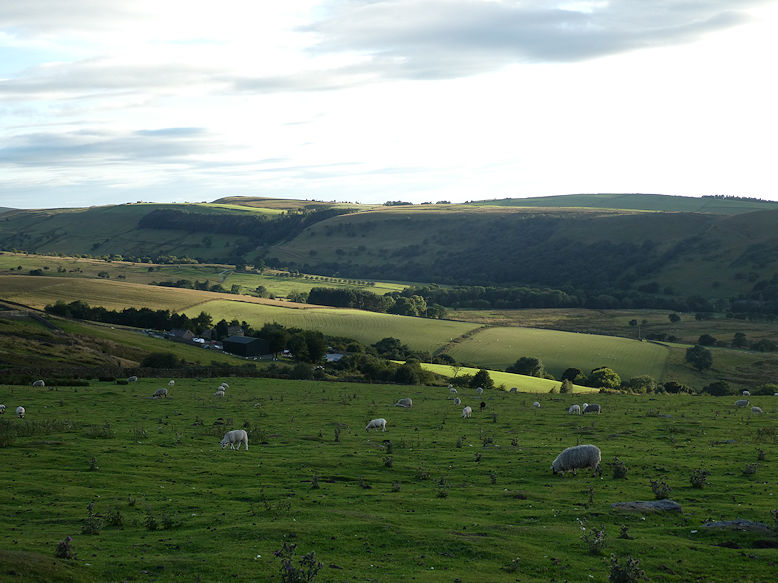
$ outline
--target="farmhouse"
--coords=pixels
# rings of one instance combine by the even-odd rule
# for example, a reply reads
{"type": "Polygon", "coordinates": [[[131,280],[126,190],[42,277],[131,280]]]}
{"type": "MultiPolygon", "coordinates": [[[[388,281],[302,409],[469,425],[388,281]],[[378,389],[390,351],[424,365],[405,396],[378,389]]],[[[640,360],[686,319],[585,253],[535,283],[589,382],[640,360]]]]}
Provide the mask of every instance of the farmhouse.
{"type": "Polygon", "coordinates": [[[183,329],[172,329],[169,334],[170,339],[175,341],[186,342],[191,342],[195,335],[189,330],[183,329]]]}
{"type": "Polygon", "coordinates": [[[266,339],[241,336],[230,336],[222,341],[224,351],[241,356],[257,356],[270,353],[269,343],[266,339]]]}

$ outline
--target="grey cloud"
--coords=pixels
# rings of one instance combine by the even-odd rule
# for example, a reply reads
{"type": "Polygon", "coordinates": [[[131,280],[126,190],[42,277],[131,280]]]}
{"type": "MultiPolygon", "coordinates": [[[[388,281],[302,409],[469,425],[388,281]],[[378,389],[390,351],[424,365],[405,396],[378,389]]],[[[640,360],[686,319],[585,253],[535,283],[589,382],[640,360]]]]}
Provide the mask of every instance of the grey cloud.
{"type": "Polygon", "coordinates": [[[64,32],[93,31],[104,32],[117,28],[125,28],[134,20],[143,16],[133,2],[108,2],[88,0],[9,0],[0,3],[0,29],[15,31],[34,36],[55,32],[64,32]]]}

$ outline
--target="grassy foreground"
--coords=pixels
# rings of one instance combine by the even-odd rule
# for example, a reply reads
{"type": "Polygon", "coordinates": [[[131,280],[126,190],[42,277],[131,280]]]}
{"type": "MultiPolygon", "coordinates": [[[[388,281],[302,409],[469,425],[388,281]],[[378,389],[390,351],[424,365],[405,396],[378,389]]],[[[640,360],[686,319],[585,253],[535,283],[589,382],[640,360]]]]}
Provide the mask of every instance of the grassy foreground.
{"type": "MultiPolygon", "coordinates": [[[[168,399],[147,398],[168,379],[145,379],[129,385],[92,381],[89,387],[36,388],[0,385],[0,401],[10,407],[0,422],[4,467],[0,480],[0,572],[5,576],[15,568],[46,569],[28,580],[97,581],[280,581],[280,561],[272,555],[286,543],[297,544],[297,558],[314,550],[322,565],[317,581],[608,581],[609,555],[637,557],[652,581],[773,581],[778,542],[775,532],[747,532],[704,528],[704,521],[742,518],[771,524],[770,510],[778,507],[778,465],[775,422],[777,397],[751,397],[766,415],[733,408],[733,397],[595,395],[604,408],[601,416],[568,416],[565,409],[577,396],[486,392],[487,408],[465,421],[445,388],[434,388],[232,378],[224,400],[211,396],[220,381],[177,379],[168,399]],[[603,451],[604,476],[551,476],[550,463],[563,448],[578,443],[596,443],[603,451]],[[654,499],[649,480],[665,481],[683,514],[624,514],[610,507],[613,502],[654,499]],[[249,424],[250,451],[221,450],[218,444],[223,432],[249,424]],[[590,554],[580,526],[606,531],[602,554],[590,554]],[[71,535],[75,561],[54,560],[55,547],[71,535]],[[365,433],[365,423],[376,416],[388,419],[387,433],[365,433]],[[696,468],[711,472],[703,490],[691,487],[690,476],[696,468]],[[609,465],[617,455],[628,467],[626,479],[614,479],[609,465]],[[412,409],[390,407],[401,396],[414,399],[412,409]],[[21,403],[28,409],[25,420],[14,418],[12,409],[21,403]]],[[[459,391],[465,403],[476,403],[475,391],[459,391]]]]}

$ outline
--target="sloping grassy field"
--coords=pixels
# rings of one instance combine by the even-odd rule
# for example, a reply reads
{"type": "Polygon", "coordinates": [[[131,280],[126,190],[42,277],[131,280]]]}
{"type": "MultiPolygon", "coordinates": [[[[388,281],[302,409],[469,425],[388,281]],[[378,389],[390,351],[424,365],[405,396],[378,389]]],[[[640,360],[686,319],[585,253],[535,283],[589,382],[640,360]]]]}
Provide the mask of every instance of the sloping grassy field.
{"type": "MultiPolygon", "coordinates": [[[[571,396],[513,394],[500,391],[485,392],[486,410],[465,421],[445,389],[414,387],[230,378],[225,399],[211,397],[219,380],[177,379],[168,399],[147,398],[169,379],[145,379],[127,386],[96,382],[85,388],[0,386],[0,403],[28,408],[24,421],[8,413],[0,419],[4,469],[0,476],[0,572],[4,575],[30,564],[33,580],[156,581],[280,581],[280,561],[273,555],[285,543],[296,545],[295,568],[301,556],[312,552],[323,565],[316,580],[327,583],[354,581],[494,582],[607,581],[611,552],[622,562],[634,556],[652,581],[773,581],[778,553],[778,536],[768,530],[751,532],[705,528],[705,521],[742,519],[771,524],[778,480],[778,451],[774,422],[777,401],[772,397],[751,398],[767,412],[761,417],[733,407],[733,398],[661,396],[596,395],[604,413],[585,417],[566,415],[571,396]],[[604,475],[551,476],[550,463],[563,448],[578,443],[594,443],[602,449],[604,475]],[[683,514],[623,513],[610,506],[617,502],[654,499],[649,481],[665,482],[683,514]],[[249,451],[221,450],[218,443],[225,430],[244,426],[250,433],[249,451]],[[75,561],[54,560],[57,543],[71,535],[75,561]],[[594,555],[581,535],[604,530],[604,546],[594,555]],[[363,426],[375,416],[388,419],[387,433],[366,433],[363,426]],[[693,488],[689,478],[696,469],[710,472],[704,489],[693,488]],[[615,479],[610,464],[617,456],[627,467],[626,479],[615,479]],[[390,406],[401,396],[414,399],[410,410],[390,406]]],[[[477,399],[474,392],[461,394],[466,404],[477,399]]]]}
{"type": "Polygon", "coordinates": [[[503,369],[515,363],[518,358],[525,356],[540,358],[547,370],[558,378],[567,367],[576,367],[587,373],[592,369],[604,366],[614,369],[625,379],[640,375],[648,375],[661,380],[668,353],[668,348],[652,343],[613,337],[526,328],[506,327],[493,327],[484,329],[448,347],[446,351],[459,361],[476,362],[488,368],[503,369]]]}

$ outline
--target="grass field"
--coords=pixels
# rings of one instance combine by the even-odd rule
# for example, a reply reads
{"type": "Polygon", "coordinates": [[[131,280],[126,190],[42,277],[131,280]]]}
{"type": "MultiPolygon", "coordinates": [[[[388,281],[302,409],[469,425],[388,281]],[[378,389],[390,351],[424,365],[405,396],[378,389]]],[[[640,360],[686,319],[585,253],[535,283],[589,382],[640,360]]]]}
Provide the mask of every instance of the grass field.
{"type": "MultiPolygon", "coordinates": [[[[25,387],[0,385],[0,403],[28,408],[24,421],[8,413],[0,419],[0,444],[4,451],[4,470],[0,475],[0,574],[22,569],[30,581],[281,581],[280,562],[273,554],[285,543],[297,544],[296,559],[312,551],[323,565],[316,581],[482,581],[487,582],[607,581],[611,552],[623,563],[627,556],[635,557],[652,581],[773,581],[778,557],[777,533],[704,528],[706,521],[741,518],[773,525],[770,511],[777,508],[778,448],[775,429],[776,401],[774,397],[752,397],[767,413],[761,417],[733,407],[733,398],[658,396],[596,395],[604,410],[600,416],[568,416],[569,395],[534,395],[489,391],[483,395],[487,408],[465,421],[444,388],[434,388],[230,378],[225,399],[211,397],[218,381],[177,379],[168,399],[147,398],[169,379],[146,379],[124,386],[93,381],[89,387],[25,387]],[[596,443],[603,451],[604,475],[551,476],[550,463],[565,446],[596,443]],[[617,502],[654,499],[649,481],[665,482],[683,514],[623,513],[610,506],[617,502]],[[249,451],[220,450],[219,441],[225,430],[247,425],[250,435],[249,451]],[[604,545],[593,555],[580,526],[605,531],[604,545]],[[57,543],[70,535],[76,560],[53,559],[57,543]],[[386,417],[387,433],[366,433],[363,428],[370,418],[386,417]],[[697,468],[710,473],[703,489],[693,488],[689,478],[697,468]],[[626,479],[615,479],[610,464],[616,456],[628,467],[626,479]],[[400,396],[414,399],[412,409],[390,407],[400,396]]],[[[476,399],[475,392],[461,395],[467,403],[476,399]]]]}
{"type": "Polygon", "coordinates": [[[509,327],[484,328],[477,333],[451,346],[445,351],[459,361],[476,362],[488,368],[503,369],[515,363],[518,358],[525,356],[540,358],[548,371],[558,378],[567,367],[579,368],[586,373],[597,367],[606,366],[616,370],[624,380],[634,376],[648,375],[661,380],[668,353],[667,348],[656,344],[612,337],[537,329],[509,327]]]}

